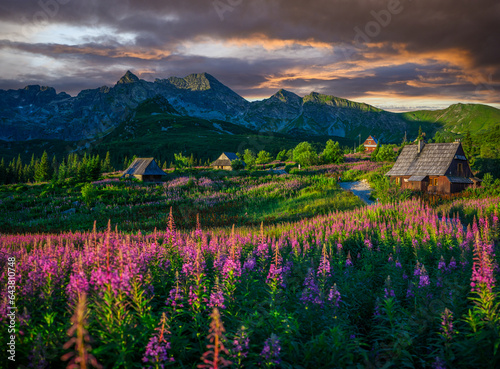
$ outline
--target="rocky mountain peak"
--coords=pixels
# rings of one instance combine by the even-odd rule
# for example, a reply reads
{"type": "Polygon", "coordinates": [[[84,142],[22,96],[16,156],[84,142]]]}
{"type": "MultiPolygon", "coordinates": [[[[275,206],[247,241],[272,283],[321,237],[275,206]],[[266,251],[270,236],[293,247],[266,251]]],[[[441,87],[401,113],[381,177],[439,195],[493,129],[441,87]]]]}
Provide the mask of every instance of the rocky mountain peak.
{"type": "Polygon", "coordinates": [[[120,78],[120,80],[118,80],[117,84],[128,84],[132,83],[139,82],[139,78],[131,72],[128,70],[123,77],[120,78]]]}
{"type": "Polygon", "coordinates": [[[174,85],[178,88],[183,89],[194,91],[204,91],[212,89],[215,85],[221,85],[221,83],[214,77],[207,73],[195,73],[187,76],[183,78],[173,77],[169,78],[169,82],[174,85]]]}
{"type": "Polygon", "coordinates": [[[302,99],[301,98],[301,97],[292,92],[282,89],[279,90],[279,91],[274,94],[271,98],[274,98],[279,100],[285,103],[290,102],[295,102],[302,99]]]}

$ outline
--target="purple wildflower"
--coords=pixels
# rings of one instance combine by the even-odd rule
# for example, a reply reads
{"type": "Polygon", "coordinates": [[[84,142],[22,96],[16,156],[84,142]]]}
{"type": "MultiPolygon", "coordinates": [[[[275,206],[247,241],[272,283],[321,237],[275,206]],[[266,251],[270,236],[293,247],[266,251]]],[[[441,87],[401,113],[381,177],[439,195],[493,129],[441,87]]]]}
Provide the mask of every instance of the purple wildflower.
{"type": "Polygon", "coordinates": [[[438,270],[447,271],[446,264],[442,255],[438,264],[438,270]]]}
{"type": "MultiPolygon", "coordinates": [[[[154,335],[149,341],[146,347],[146,351],[142,360],[144,363],[159,364],[159,368],[164,368],[164,362],[172,362],[174,361],[173,357],[169,358],[167,350],[171,348],[170,342],[160,342],[158,336],[154,335]]],[[[151,366],[147,366],[147,368],[154,368],[158,366],[152,364],[151,366]]]]}
{"type": "Polygon", "coordinates": [[[249,343],[250,341],[248,337],[248,332],[247,334],[246,329],[243,325],[234,337],[232,341],[232,347],[230,350],[232,357],[240,360],[247,357],[249,350],[249,343]]]}
{"type": "Polygon", "coordinates": [[[418,288],[420,288],[427,287],[429,284],[430,286],[430,280],[426,270],[424,266],[422,265],[420,273],[419,283],[418,288]]]}
{"type": "Polygon", "coordinates": [[[281,349],[280,342],[277,336],[273,333],[270,338],[267,339],[264,344],[264,347],[260,355],[265,359],[267,364],[272,365],[278,365],[281,363],[280,354],[281,349]]]}
{"type": "Polygon", "coordinates": [[[334,286],[330,289],[327,300],[333,305],[333,306],[338,308],[341,301],[341,295],[337,288],[337,286],[335,283],[334,286]]]}
{"type": "Polygon", "coordinates": [[[446,363],[442,358],[438,356],[433,363],[432,366],[433,369],[446,369],[446,363]]]}
{"type": "Polygon", "coordinates": [[[300,300],[306,305],[310,303],[316,304],[321,306],[323,305],[323,301],[320,296],[320,290],[316,283],[314,279],[314,273],[312,268],[310,268],[307,276],[304,283],[304,289],[301,296],[300,300]]]}
{"type": "Polygon", "coordinates": [[[243,266],[243,270],[246,272],[248,272],[253,271],[256,265],[256,261],[254,257],[250,257],[244,262],[243,266]]]}

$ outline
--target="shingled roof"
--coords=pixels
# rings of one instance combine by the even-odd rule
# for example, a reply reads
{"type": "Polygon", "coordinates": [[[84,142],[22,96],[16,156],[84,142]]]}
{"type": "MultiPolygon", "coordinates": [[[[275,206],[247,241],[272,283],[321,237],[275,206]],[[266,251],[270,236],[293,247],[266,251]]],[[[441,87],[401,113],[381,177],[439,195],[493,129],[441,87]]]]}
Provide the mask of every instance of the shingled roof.
{"type": "Polygon", "coordinates": [[[219,158],[211,164],[213,165],[211,166],[230,166],[232,165],[232,161],[237,160],[239,160],[238,156],[234,153],[228,152],[223,152],[219,158]]]}
{"type": "Polygon", "coordinates": [[[153,158],[136,158],[133,162],[124,172],[122,176],[131,175],[131,176],[136,175],[167,175],[157,164],[153,158]]]}
{"type": "MultiPolygon", "coordinates": [[[[426,144],[418,154],[418,145],[408,145],[404,147],[396,162],[393,167],[386,175],[391,176],[425,176],[429,175],[436,176],[440,176],[445,175],[457,153],[457,151],[460,146],[460,142],[452,143],[438,143],[426,144]]],[[[464,161],[465,158],[459,158],[464,161]]]]}

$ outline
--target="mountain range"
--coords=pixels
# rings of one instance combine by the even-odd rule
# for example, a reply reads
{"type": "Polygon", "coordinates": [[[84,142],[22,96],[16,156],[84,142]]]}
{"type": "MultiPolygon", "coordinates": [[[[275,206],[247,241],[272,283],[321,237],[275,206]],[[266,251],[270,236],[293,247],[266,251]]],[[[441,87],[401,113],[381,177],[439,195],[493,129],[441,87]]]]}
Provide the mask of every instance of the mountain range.
{"type": "Polygon", "coordinates": [[[73,97],[64,92],[58,93],[51,87],[31,85],[19,90],[0,90],[0,141],[24,141],[37,139],[75,141],[106,136],[123,123],[133,121],[140,103],[158,97],[170,114],[231,123],[254,131],[271,132],[297,136],[333,136],[354,139],[372,134],[386,142],[399,142],[406,132],[410,137],[415,136],[420,126],[429,133],[442,130],[458,135],[462,134],[467,130],[480,131],[500,122],[500,110],[481,104],[455,104],[444,110],[403,113],[393,113],[368,105],[333,96],[313,92],[303,97],[285,90],[280,90],[267,99],[252,102],[248,101],[207,73],[193,74],[180,78],[157,79],[153,82],[144,81],[129,71],[112,87],[104,86],[99,88],[83,90],[73,97]]]}

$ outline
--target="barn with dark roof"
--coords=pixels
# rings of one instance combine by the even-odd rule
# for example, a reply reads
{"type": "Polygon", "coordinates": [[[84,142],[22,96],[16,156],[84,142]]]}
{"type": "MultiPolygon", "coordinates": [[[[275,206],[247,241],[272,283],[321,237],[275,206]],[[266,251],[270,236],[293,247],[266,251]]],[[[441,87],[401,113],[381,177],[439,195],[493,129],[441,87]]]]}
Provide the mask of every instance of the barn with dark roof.
{"type": "Polygon", "coordinates": [[[122,178],[128,178],[133,177],[146,182],[158,182],[165,178],[167,175],[157,164],[153,158],[136,158],[132,163],[123,173],[122,178]]]}
{"type": "Polygon", "coordinates": [[[233,169],[233,165],[232,165],[235,160],[240,160],[238,156],[234,153],[228,152],[223,152],[220,157],[210,165],[216,169],[232,170],[233,169]]]}
{"type": "Polygon", "coordinates": [[[446,143],[435,143],[427,144],[422,141],[418,141],[416,145],[407,145],[403,149],[392,169],[386,174],[393,181],[402,188],[433,193],[447,194],[459,192],[469,187],[475,187],[480,185],[480,180],[474,177],[471,170],[464,151],[460,142],[446,143]]]}

